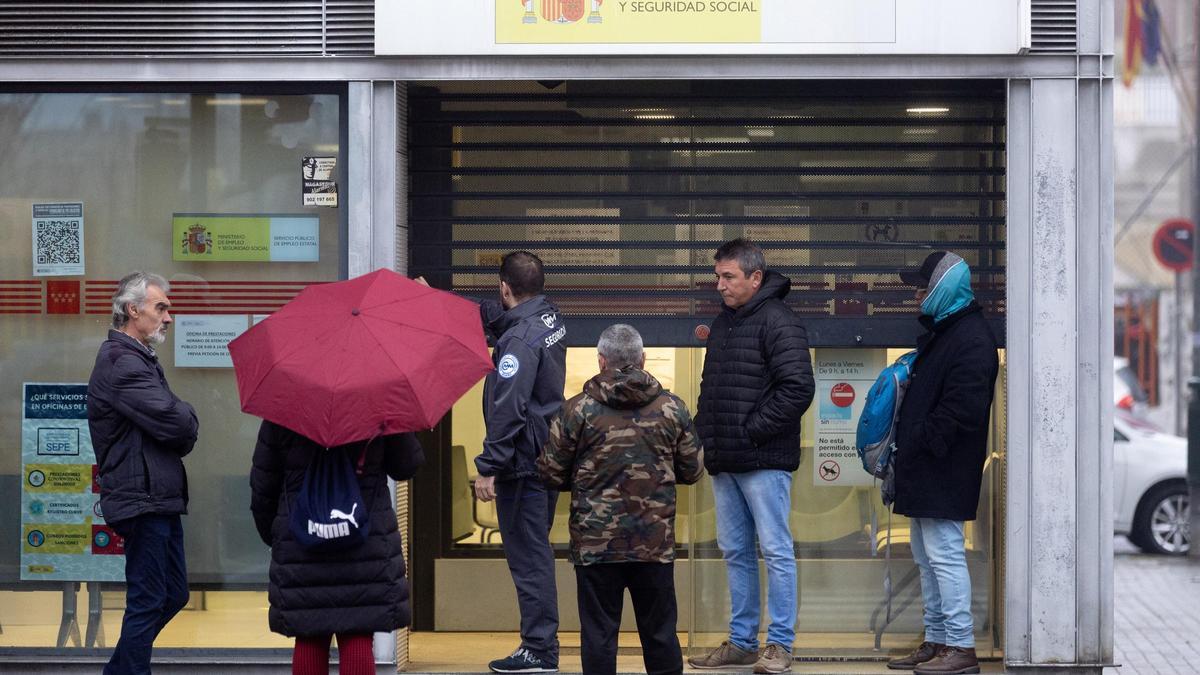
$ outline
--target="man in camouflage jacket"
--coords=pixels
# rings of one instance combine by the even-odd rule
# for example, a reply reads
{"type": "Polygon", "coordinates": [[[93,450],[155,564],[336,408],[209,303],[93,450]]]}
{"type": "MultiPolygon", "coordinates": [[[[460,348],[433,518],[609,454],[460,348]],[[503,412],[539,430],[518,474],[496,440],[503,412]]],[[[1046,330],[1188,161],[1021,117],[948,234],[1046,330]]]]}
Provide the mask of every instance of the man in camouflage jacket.
{"type": "Polygon", "coordinates": [[[648,675],[682,672],[682,655],[676,632],[677,612],[673,573],[676,484],[694,484],[703,474],[702,454],[686,405],[644,370],[643,340],[633,327],[618,323],[602,332],[598,345],[600,373],[587,382],[582,393],[569,400],[551,426],[549,438],[538,460],[539,471],[549,487],[571,492],[570,526],[571,556],[576,571],[584,673],[615,673],[617,641],[625,587],[630,590],[648,675]]]}

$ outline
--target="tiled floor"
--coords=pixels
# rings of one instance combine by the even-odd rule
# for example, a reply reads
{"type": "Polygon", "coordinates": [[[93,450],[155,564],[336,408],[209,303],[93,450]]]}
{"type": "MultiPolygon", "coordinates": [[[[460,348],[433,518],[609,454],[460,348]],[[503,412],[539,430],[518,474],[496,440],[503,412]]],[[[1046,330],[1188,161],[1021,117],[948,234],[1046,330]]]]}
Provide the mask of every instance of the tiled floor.
{"type": "MultiPolygon", "coordinates": [[[[486,672],[486,661],[508,654],[515,646],[515,636],[510,633],[419,633],[412,636],[410,647],[411,662],[407,671],[413,673],[471,673],[486,672]]],[[[888,670],[882,660],[867,661],[797,661],[792,672],[806,674],[824,673],[842,675],[879,675],[897,672],[888,670]]],[[[621,633],[617,667],[620,673],[644,673],[636,633],[621,633]]],[[[564,673],[577,673],[581,671],[577,633],[561,634],[562,650],[559,670],[564,673]]],[[[1003,673],[1002,663],[993,662],[984,664],[983,673],[1003,673]]],[[[714,673],[685,668],[686,672],[714,673]]],[[[686,644],[687,635],[680,634],[681,643],[686,644]]],[[[745,674],[749,669],[729,671],[745,674]]]]}
{"type": "Polygon", "coordinates": [[[1140,553],[1121,537],[1115,542],[1114,581],[1114,638],[1115,660],[1122,668],[1106,670],[1106,675],[1191,675],[1200,672],[1200,561],[1184,557],[1149,556],[1140,553]]]}

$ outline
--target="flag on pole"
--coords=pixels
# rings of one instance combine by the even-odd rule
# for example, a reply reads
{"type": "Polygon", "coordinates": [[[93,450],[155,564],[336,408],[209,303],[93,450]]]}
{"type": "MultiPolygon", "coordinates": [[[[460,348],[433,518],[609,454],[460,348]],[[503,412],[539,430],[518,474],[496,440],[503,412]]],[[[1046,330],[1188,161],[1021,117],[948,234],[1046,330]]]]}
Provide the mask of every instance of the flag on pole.
{"type": "Polygon", "coordinates": [[[1142,53],[1143,61],[1148,65],[1156,65],[1161,48],[1160,25],[1160,19],[1155,0],[1142,0],[1143,14],[1141,23],[1142,35],[1142,53]]]}
{"type": "Polygon", "coordinates": [[[1140,69],[1142,57],[1142,31],[1141,27],[1142,19],[1142,4],[1140,0],[1127,0],[1126,23],[1123,58],[1122,79],[1123,85],[1130,88],[1140,69]]]}
{"type": "Polygon", "coordinates": [[[1127,0],[1126,23],[1124,39],[1122,82],[1126,87],[1130,87],[1140,71],[1142,64],[1155,65],[1161,50],[1160,17],[1154,0],[1127,0]]]}

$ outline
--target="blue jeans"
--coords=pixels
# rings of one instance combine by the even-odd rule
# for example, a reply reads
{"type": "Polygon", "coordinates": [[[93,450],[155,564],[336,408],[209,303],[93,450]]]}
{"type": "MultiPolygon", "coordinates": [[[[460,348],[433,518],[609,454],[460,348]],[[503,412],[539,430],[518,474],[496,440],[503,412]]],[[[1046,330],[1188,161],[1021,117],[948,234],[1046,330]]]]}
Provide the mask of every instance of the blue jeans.
{"type": "Polygon", "coordinates": [[[767,609],[770,619],[766,642],[779,644],[790,651],[794,642],[797,613],[797,575],[796,560],[789,522],[790,507],[791,473],[780,470],[758,470],[744,473],[721,473],[713,476],[718,542],[726,563],[731,602],[730,641],[739,648],[749,651],[757,651],[760,619],[760,595],[757,542],[766,565],[768,586],[767,609]]]}
{"type": "Polygon", "coordinates": [[[929,518],[913,518],[910,523],[911,545],[914,560],[919,567],[924,607],[925,640],[962,648],[974,648],[973,619],[971,612],[971,585],[964,547],[964,522],[929,518]]]}
{"type": "Polygon", "coordinates": [[[126,562],[126,606],[119,640],[111,658],[103,671],[105,675],[149,674],[153,642],[164,627],[188,602],[188,593],[182,524],[180,515],[147,514],[116,523],[110,523],[111,527],[124,538],[126,562]]]}

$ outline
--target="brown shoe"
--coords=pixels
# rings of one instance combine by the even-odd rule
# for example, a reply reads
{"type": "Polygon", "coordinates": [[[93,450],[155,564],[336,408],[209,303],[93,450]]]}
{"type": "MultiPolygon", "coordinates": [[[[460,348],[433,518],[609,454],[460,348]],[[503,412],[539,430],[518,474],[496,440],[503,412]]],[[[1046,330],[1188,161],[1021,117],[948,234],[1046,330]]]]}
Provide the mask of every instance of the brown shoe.
{"type": "Polygon", "coordinates": [[[979,673],[980,669],[974,648],[966,648],[947,646],[940,651],[936,657],[916,667],[914,671],[917,675],[962,675],[979,673]]]}
{"type": "Polygon", "coordinates": [[[887,664],[888,669],[901,670],[912,670],[918,665],[929,661],[935,657],[941,650],[945,648],[944,644],[925,641],[919,647],[911,653],[903,657],[889,661],[887,664]]]}
{"type": "Polygon", "coordinates": [[[759,658],[755,652],[741,649],[728,641],[723,641],[721,645],[706,654],[689,658],[688,662],[692,667],[700,669],[716,669],[734,666],[753,666],[759,658]]]}
{"type": "Polygon", "coordinates": [[[782,645],[775,643],[768,643],[760,655],[754,666],[753,672],[760,674],[774,674],[790,672],[792,663],[792,655],[782,645]]]}

